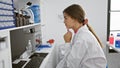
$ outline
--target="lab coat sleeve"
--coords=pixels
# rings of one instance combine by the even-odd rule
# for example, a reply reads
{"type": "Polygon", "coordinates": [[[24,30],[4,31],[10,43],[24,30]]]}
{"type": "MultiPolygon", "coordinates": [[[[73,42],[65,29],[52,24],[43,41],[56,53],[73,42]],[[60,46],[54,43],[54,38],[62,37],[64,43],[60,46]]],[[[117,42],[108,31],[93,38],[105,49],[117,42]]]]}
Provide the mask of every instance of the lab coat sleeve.
{"type": "Polygon", "coordinates": [[[67,46],[67,47],[64,48],[66,49],[64,56],[64,57],[58,64],[56,68],[80,68],[80,66],[81,62],[85,55],[87,51],[88,46],[87,48],[86,44],[88,44],[84,42],[86,41],[82,41],[76,40],[77,41],[73,44],[75,45],[71,45],[73,47],[71,49],[69,46],[71,46],[67,44],[67,45],[65,43],[65,46],[67,46]]]}
{"type": "Polygon", "coordinates": [[[53,49],[52,50],[45,59],[46,64],[45,62],[44,66],[46,66],[43,68],[56,68],[57,64],[61,61],[66,53],[64,53],[68,50],[66,49],[69,48],[69,44],[71,43],[65,43],[67,44],[54,45],[53,49]]]}
{"type": "Polygon", "coordinates": [[[45,63],[46,62],[44,65],[44,68],[56,68],[56,66],[58,62],[58,51],[59,53],[58,49],[60,49],[58,47],[60,46],[56,45],[55,45],[52,50],[45,59],[46,59],[45,63]]]}
{"type": "Polygon", "coordinates": [[[66,61],[66,59],[71,49],[72,48],[70,43],[66,43],[62,45],[59,47],[59,54],[60,60],[56,67],[57,68],[67,68],[66,61]]]}
{"type": "Polygon", "coordinates": [[[59,57],[61,61],[65,56],[66,56],[68,52],[71,48],[71,44],[70,43],[66,43],[62,45],[59,47],[59,57]]]}
{"type": "Polygon", "coordinates": [[[67,68],[79,68],[80,65],[82,60],[84,57],[87,51],[87,47],[88,49],[87,44],[84,40],[79,41],[78,39],[72,46],[72,48],[66,60],[67,66],[67,68]]]}

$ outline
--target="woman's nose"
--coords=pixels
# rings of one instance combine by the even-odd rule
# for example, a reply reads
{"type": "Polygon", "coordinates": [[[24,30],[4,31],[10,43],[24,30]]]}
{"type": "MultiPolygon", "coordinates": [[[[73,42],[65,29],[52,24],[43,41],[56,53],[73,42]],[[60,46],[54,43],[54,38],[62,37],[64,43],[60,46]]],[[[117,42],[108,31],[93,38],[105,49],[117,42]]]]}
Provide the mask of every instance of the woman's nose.
{"type": "Polygon", "coordinates": [[[66,23],[65,19],[64,22],[65,23],[66,23]]]}

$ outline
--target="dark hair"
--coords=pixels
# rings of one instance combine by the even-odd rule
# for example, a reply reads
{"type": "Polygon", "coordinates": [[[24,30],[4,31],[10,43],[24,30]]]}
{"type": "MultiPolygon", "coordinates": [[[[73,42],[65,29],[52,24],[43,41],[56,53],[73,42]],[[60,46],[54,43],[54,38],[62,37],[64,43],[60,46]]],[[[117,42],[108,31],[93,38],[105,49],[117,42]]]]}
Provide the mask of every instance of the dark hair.
{"type": "Polygon", "coordinates": [[[69,14],[68,15],[72,18],[78,20],[80,24],[82,22],[83,23],[84,22],[85,14],[84,10],[83,9],[80,5],[74,4],[72,4],[72,5],[68,7],[65,9],[64,9],[63,13],[69,14]]]}

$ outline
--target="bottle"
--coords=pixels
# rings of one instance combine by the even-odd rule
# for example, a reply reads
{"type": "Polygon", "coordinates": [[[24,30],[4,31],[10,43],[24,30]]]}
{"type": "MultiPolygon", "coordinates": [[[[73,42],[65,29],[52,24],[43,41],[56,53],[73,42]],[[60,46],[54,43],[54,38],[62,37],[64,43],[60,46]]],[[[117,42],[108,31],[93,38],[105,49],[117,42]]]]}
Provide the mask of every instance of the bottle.
{"type": "Polygon", "coordinates": [[[110,34],[109,39],[109,43],[110,45],[114,45],[114,38],[113,34],[110,34]]]}
{"type": "Polygon", "coordinates": [[[27,53],[30,55],[32,51],[32,47],[31,40],[28,40],[28,44],[26,48],[27,49],[27,53]]]}
{"type": "Polygon", "coordinates": [[[117,33],[117,35],[115,39],[115,46],[116,48],[120,48],[120,33],[117,33]]]}
{"type": "Polygon", "coordinates": [[[33,13],[32,15],[34,20],[34,23],[40,23],[40,6],[38,5],[33,5],[30,7],[28,8],[31,9],[33,13]]]}

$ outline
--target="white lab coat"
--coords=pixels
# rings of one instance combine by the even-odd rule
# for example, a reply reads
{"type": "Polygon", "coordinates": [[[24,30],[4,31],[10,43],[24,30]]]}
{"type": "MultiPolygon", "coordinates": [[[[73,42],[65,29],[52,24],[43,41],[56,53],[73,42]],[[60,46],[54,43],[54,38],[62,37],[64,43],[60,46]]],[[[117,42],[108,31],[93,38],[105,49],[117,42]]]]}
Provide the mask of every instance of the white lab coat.
{"type": "Polygon", "coordinates": [[[66,43],[61,45],[55,45],[55,46],[52,52],[50,53],[45,66],[44,68],[106,68],[107,62],[103,51],[98,42],[94,36],[88,29],[86,26],[86,25],[82,27],[78,30],[78,32],[74,35],[71,45],[70,43],[66,43]]]}

